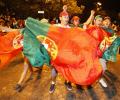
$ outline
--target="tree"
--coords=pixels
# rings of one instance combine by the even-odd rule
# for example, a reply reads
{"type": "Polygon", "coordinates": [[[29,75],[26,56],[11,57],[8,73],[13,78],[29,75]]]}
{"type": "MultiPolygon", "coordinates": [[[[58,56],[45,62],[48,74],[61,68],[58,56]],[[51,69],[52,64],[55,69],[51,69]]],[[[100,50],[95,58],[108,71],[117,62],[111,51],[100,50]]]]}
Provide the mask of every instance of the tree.
{"type": "Polygon", "coordinates": [[[60,12],[62,11],[62,8],[64,4],[67,4],[68,6],[68,12],[71,14],[81,14],[84,9],[84,6],[78,7],[77,5],[77,1],[75,0],[3,0],[7,3],[5,3],[8,10],[9,8],[9,11],[11,11],[15,12],[16,16],[26,18],[29,16],[34,17],[34,18],[39,17],[39,18],[44,17],[40,14],[38,14],[39,9],[40,10],[43,10],[45,12],[44,15],[45,18],[51,18],[58,17],[60,12]]]}
{"type": "Polygon", "coordinates": [[[46,7],[48,8],[45,9],[47,9],[47,13],[51,14],[49,15],[51,16],[58,17],[59,14],[62,10],[63,5],[67,5],[68,7],[68,11],[70,15],[77,14],[82,14],[83,10],[84,10],[85,6],[81,5],[79,8],[77,5],[77,1],[75,0],[47,0],[46,4],[48,4],[50,5],[46,7]]]}
{"type": "Polygon", "coordinates": [[[67,4],[68,8],[68,12],[71,14],[82,14],[83,10],[84,10],[85,6],[81,5],[82,6],[78,7],[77,2],[76,0],[65,0],[67,1],[63,0],[65,1],[64,4],[67,4]]]}

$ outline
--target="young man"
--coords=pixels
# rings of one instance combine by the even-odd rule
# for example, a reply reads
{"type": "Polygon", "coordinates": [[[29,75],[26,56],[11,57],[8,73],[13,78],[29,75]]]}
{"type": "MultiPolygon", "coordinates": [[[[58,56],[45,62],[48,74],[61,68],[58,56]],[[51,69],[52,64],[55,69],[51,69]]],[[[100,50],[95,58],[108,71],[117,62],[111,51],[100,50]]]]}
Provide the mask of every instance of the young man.
{"type": "Polygon", "coordinates": [[[73,17],[71,21],[73,25],[71,26],[74,27],[80,27],[84,29],[87,29],[87,27],[90,23],[91,25],[92,20],[93,20],[95,12],[94,10],[91,10],[91,13],[89,17],[86,22],[85,21],[82,25],[80,22],[80,18],[77,16],[73,16],[73,17]]]}
{"type": "Polygon", "coordinates": [[[104,17],[102,24],[102,28],[107,32],[111,35],[109,36],[113,36],[115,32],[111,27],[111,18],[107,16],[108,17],[104,17]]]}
{"type": "Polygon", "coordinates": [[[72,25],[70,26],[75,27],[80,27],[80,18],[77,16],[73,16],[73,18],[71,20],[72,25]]]}
{"type": "MultiPolygon", "coordinates": [[[[107,33],[103,31],[101,27],[102,27],[102,23],[103,19],[101,15],[97,15],[96,17],[95,15],[93,26],[89,27],[87,30],[88,33],[96,39],[97,39],[100,45],[101,41],[105,38],[103,37],[106,37],[109,35],[107,33]]],[[[99,60],[101,64],[103,69],[103,74],[104,72],[105,71],[107,67],[106,66],[106,60],[101,57],[100,56],[99,60]]],[[[107,87],[107,85],[103,78],[102,77],[99,81],[99,82],[103,87],[107,87]]]]}
{"type": "MultiPolygon", "coordinates": [[[[60,24],[55,24],[55,26],[65,28],[70,28],[69,23],[68,25],[69,19],[69,15],[66,10],[66,6],[63,6],[63,11],[59,14],[60,24]]],[[[57,70],[53,67],[51,72],[51,76],[52,80],[51,85],[49,91],[49,93],[53,93],[55,89],[55,82],[57,75],[57,70]]],[[[70,82],[65,81],[65,85],[68,90],[72,90],[72,87],[70,82]]]]}

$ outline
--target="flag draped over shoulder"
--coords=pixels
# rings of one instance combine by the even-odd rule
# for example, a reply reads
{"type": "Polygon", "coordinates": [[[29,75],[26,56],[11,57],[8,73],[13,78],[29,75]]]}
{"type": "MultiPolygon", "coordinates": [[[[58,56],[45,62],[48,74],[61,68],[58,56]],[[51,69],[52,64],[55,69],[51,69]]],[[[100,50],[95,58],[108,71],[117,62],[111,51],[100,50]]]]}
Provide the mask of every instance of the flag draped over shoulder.
{"type": "MultiPolygon", "coordinates": [[[[117,54],[118,49],[120,45],[120,38],[118,35],[117,37],[112,43],[110,46],[111,47],[109,47],[103,52],[98,52],[98,56],[99,55],[103,58],[108,61],[116,62],[117,54]]],[[[97,40],[99,44],[103,41],[101,40],[104,40],[104,37],[110,37],[111,33],[110,35],[110,32],[106,31],[108,30],[105,31],[101,28],[100,27],[92,26],[87,29],[87,33],[97,40]]],[[[105,45],[107,45],[106,43],[105,45]]]]}
{"type": "Polygon", "coordinates": [[[16,49],[16,48],[13,47],[13,41],[16,36],[20,34],[18,30],[13,30],[15,31],[8,32],[6,35],[0,36],[0,69],[4,67],[4,65],[8,64],[10,62],[8,61],[12,61],[10,60],[15,57],[21,50],[22,48],[21,47],[16,49]]]}
{"type": "Polygon", "coordinates": [[[120,37],[117,37],[113,42],[109,48],[104,52],[102,57],[107,60],[109,61],[116,62],[117,61],[116,57],[117,55],[118,49],[120,46],[120,37]]]}
{"type": "Polygon", "coordinates": [[[99,43],[105,38],[103,37],[109,37],[110,34],[102,29],[102,28],[95,26],[90,26],[87,30],[86,29],[87,33],[97,40],[99,43]]]}
{"type": "MultiPolygon", "coordinates": [[[[37,37],[41,37],[42,42],[46,42],[45,41],[46,38],[51,41],[52,41],[55,46],[51,47],[53,48],[54,51],[52,51],[52,49],[50,49],[51,51],[50,52],[55,52],[53,59],[52,58],[51,64],[56,68],[58,72],[62,74],[65,79],[74,83],[82,85],[89,85],[93,83],[101,76],[102,70],[101,63],[100,65],[99,59],[96,52],[97,52],[98,44],[99,44],[97,40],[91,36],[85,31],[79,28],[71,28],[69,29],[57,27],[42,23],[32,18],[28,18],[26,21],[26,25],[25,30],[27,30],[33,34],[37,37]],[[44,40],[43,38],[44,36],[44,40]]],[[[49,48],[50,42],[48,45],[48,50],[49,48]]]]}

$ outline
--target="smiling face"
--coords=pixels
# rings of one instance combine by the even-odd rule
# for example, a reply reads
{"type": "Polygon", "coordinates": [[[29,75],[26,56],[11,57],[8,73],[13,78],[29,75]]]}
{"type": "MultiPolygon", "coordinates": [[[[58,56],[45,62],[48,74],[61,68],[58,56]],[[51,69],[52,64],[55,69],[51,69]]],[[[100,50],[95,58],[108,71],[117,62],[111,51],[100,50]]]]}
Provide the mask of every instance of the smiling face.
{"type": "Polygon", "coordinates": [[[102,24],[103,19],[100,17],[94,20],[94,25],[97,26],[101,26],[102,24]]]}
{"type": "Polygon", "coordinates": [[[69,16],[67,15],[62,15],[64,16],[59,17],[62,25],[64,25],[64,26],[68,24],[69,20],[69,16]]]}
{"type": "Polygon", "coordinates": [[[69,15],[66,11],[62,11],[59,15],[59,18],[61,22],[61,25],[65,26],[68,25],[69,19],[69,15]]]}
{"type": "Polygon", "coordinates": [[[110,19],[105,19],[105,21],[104,19],[102,23],[103,25],[103,26],[107,28],[110,27],[111,23],[110,19]]]}
{"type": "Polygon", "coordinates": [[[80,23],[79,19],[80,20],[81,19],[77,16],[73,16],[72,21],[71,19],[72,24],[76,27],[78,27],[80,23]]]}

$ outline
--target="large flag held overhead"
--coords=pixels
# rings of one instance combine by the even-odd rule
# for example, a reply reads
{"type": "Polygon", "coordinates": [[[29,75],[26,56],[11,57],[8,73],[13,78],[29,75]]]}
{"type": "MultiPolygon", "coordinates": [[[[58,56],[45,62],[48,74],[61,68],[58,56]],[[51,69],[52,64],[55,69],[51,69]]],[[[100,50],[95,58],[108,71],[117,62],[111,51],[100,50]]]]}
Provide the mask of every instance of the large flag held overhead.
{"type": "MultiPolygon", "coordinates": [[[[19,34],[19,30],[14,31],[10,32],[6,35],[2,36],[0,36],[0,69],[11,60],[11,58],[15,57],[22,49],[24,54],[29,60],[31,64],[31,65],[36,67],[41,66],[46,63],[48,66],[50,63],[50,56],[51,58],[51,63],[63,77],[67,80],[80,85],[90,85],[96,81],[97,80],[98,80],[102,73],[102,69],[97,52],[98,52],[98,48],[101,41],[103,40],[104,36],[107,36],[107,33],[101,29],[96,27],[92,27],[85,31],[83,29],[79,28],[68,28],[70,29],[57,27],[56,26],[44,23],[42,23],[39,21],[32,18],[27,18],[25,28],[21,30],[21,35],[19,34]],[[23,39],[23,43],[21,43],[22,38],[23,39]]],[[[116,51],[115,52],[114,54],[116,54],[118,46],[120,45],[120,38],[117,38],[113,43],[111,47],[107,49],[111,51],[112,52],[116,51]],[[115,45],[116,47],[117,48],[113,49],[115,45]]],[[[104,53],[104,58],[109,59],[111,55],[109,57],[109,51],[104,53]]]]}
{"type": "MultiPolygon", "coordinates": [[[[51,64],[56,68],[58,72],[62,74],[65,79],[74,83],[82,85],[89,85],[93,83],[100,77],[102,72],[102,68],[97,55],[98,41],[92,37],[85,31],[79,28],[71,28],[69,29],[52,26],[48,24],[42,23],[39,22],[39,21],[32,18],[28,18],[26,21],[26,26],[22,32],[23,34],[26,33],[31,33],[43,43],[46,47],[51,56],[52,59],[51,64]]],[[[27,51],[26,54],[27,56],[27,51]]]]}

